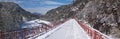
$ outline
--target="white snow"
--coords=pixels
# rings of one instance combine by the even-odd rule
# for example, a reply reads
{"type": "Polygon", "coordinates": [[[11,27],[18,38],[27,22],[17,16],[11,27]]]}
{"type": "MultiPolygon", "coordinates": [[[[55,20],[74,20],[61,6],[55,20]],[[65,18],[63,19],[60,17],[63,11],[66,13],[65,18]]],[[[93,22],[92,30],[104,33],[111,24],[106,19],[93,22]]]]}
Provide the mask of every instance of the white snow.
{"type": "Polygon", "coordinates": [[[57,15],[59,12],[60,11],[56,11],[57,15]]]}
{"type": "Polygon", "coordinates": [[[72,11],[74,11],[78,10],[77,6],[76,8],[75,6],[73,9],[72,7],[72,11]]]}
{"type": "Polygon", "coordinates": [[[25,23],[36,23],[34,22],[41,23],[50,24],[50,22],[44,20],[36,19],[37,20],[33,20],[25,23]]]}
{"type": "Polygon", "coordinates": [[[60,26],[53,30],[48,32],[48,33],[45,34],[36,38],[37,39],[90,39],[90,38],[87,34],[80,26],[75,19],[70,19],[70,20],[60,25],[60,26]]]}
{"type": "Polygon", "coordinates": [[[42,24],[39,23],[49,24],[47,25],[52,24],[50,22],[43,20],[37,19],[35,20],[29,21],[24,23],[22,27],[23,28],[29,28],[37,26],[41,26],[42,24]]]}

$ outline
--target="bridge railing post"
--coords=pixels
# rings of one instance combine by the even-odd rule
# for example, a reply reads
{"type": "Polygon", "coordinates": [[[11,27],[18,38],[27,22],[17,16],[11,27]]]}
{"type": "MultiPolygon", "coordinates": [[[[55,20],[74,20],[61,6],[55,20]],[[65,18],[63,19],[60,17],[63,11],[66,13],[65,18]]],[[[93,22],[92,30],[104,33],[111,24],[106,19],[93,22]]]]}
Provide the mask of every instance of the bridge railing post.
{"type": "Polygon", "coordinates": [[[2,31],[0,31],[0,39],[2,39],[2,31]]]}
{"type": "Polygon", "coordinates": [[[95,30],[94,33],[94,39],[97,39],[97,34],[95,30]]]}

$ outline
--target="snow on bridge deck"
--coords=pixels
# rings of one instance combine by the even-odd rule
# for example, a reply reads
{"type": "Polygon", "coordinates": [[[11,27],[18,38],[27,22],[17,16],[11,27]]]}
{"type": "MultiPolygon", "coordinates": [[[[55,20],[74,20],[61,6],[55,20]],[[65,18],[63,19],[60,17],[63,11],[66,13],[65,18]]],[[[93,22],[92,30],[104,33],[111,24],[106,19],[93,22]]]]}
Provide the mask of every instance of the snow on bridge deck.
{"type": "Polygon", "coordinates": [[[70,20],[60,25],[59,26],[61,27],[57,27],[55,31],[54,29],[53,32],[47,32],[51,34],[47,34],[45,37],[45,35],[37,37],[36,39],[90,39],[90,38],[86,32],[81,28],[83,27],[80,27],[80,26],[75,19],[70,19],[70,20]],[[43,37],[45,38],[40,38],[43,37]]]}

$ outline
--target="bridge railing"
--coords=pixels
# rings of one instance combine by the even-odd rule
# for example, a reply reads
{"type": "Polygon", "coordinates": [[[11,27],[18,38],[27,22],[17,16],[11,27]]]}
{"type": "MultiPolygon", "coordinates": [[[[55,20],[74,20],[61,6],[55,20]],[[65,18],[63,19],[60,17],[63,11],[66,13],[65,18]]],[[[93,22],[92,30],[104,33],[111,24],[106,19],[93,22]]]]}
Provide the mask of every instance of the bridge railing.
{"type": "Polygon", "coordinates": [[[79,22],[80,27],[82,27],[87,33],[91,38],[92,39],[109,39],[108,36],[105,35],[95,29],[92,28],[83,24],[81,21],[77,20],[78,24],[79,22]]]}
{"type": "Polygon", "coordinates": [[[34,36],[38,34],[42,35],[49,31],[50,30],[56,27],[58,26],[56,25],[59,25],[65,22],[66,21],[68,20],[61,20],[63,21],[55,22],[47,26],[43,26],[45,25],[41,26],[33,27],[29,29],[28,28],[24,28],[24,29],[10,32],[6,32],[4,33],[0,32],[0,39],[26,39],[34,36]]]}

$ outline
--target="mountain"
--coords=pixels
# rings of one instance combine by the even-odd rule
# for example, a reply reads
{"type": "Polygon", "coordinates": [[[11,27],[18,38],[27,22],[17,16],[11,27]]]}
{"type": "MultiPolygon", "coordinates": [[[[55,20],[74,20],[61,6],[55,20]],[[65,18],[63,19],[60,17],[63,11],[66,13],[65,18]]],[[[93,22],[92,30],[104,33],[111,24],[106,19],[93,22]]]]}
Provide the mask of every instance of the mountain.
{"type": "Polygon", "coordinates": [[[0,30],[4,32],[12,31],[15,30],[19,29],[20,25],[22,22],[32,20],[38,18],[38,16],[30,13],[31,12],[26,11],[19,6],[18,4],[11,2],[0,2],[0,30]]]}
{"type": "Polygon", "coordinates": [[[45,15],[48,20],[51,21],[58,21],[62,19],[75,18],[79,18],[79,19],[87,21],[91,26],[92,27],[107,35],[111,35],[116,38],[120,38],[120,33],[119,35],[120,29],[120,0],[73,0],[73,2],[72,3],[68,5],[64,5],[57,8],[51,10],[46,13],[48,14],[45,15]]]}
{"type": "Polygon", "coordinates": [[[40,13],[34,12],[36,13],[31,13],[39,17],[44,16],[40,13]]]}
{"type": "Polygon", "coordinates": [[[88,1],[82,0],[83,1],[79,0],[76,1],[74,0],[72,4],[60,6],[60,7],[53,9],[47,12],[45,16],[46,16],[46,19],[47,17],[49,21],[55,21],[63,19],[71,18],[72,17],[73,18],[77,13],[78,12],[82,9],[84,8],[85,4],[86,3],[83,4],[81,3],[85,1],[86,2],[88,1]]]}

